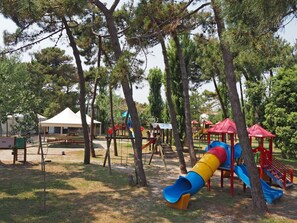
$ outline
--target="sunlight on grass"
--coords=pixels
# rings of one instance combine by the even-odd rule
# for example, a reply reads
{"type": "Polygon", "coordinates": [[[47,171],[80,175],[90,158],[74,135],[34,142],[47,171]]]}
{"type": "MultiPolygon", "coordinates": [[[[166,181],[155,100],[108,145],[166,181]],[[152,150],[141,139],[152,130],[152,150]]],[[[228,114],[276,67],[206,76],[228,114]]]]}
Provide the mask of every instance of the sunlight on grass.
{"type": "MultiPolygon", "coordinates": [[[[0,187],[0,223],[5,222],[123,222],[201,222],[209,221],[232,222],[237,218],[244,219],[248,222],[280,222],[281,217],[277,216],[260,217],[254,215],[250,206],[251,199],[248,192],[244,193],[240,184],[236,182],[235,196],[231,197],[228,182],[225,188],[220,188],[216,181],[212,183],[211,192],[204,188],[192,197],[189,204],[189,210],[184,211],[173,209],[167,206],[162,196],[162,189],[175,180],[165,178],[170,174],[173,167],[178,168],[177,160],[166,160],[169,167],[167,172],[159,156],[155,155],[150,166],[144,166],[149,184],[147,188],[129,187],[127,178],[129,174],[134,175],[133,160],[133,152],[130,143],[123,143],[118,152],[120,156],[114,157],[112,149],[111,156],[111,166],[112,174],[108,173],[108,168],[102,166],[105,150],[96,151],[97,157],[92,159],[92,164],[84,165],[82,161],[84,156],[83,150],[71,151],[66,150],[66,156],[59,155],[59,159],[49,155],[50,162],[46,163],[46,180],[44,185],[41,169],[39,165],[29,165],[24,167],[19,165],[0,168],[0,176],[1,180],[0,187]],[[46,187],[46,193],[42,192],[46,187]],[[74,161],[75,159],[81,162],[74,161]]],[[[151,156],[148,150],[147,159],[151,156]]],[[[57,154],[52,147],[51,152],[57,154]]],[[[204,152],[204,147],[198,151],[204,152]]],[[[178,179],[178,174],[174,175],[178,179]]]]}

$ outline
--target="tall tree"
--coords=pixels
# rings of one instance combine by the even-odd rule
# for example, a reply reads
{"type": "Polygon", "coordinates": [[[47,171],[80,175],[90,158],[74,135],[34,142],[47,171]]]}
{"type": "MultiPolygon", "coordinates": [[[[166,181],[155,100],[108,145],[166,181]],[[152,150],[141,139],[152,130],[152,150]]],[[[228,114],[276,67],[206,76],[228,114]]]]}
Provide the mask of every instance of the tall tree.
{"type": "Polygon", "coordinates": [[[60,112],[66,107],[71,107],[69,108],[75,109],[78,98],[78,94],[76,90],[77,79],[78,80],[75,68],[72,63],[72,58],[65,55],[65,51],[55,47],[48,47],[50,48],[45,48],[33,54],[33,58],[29,64],[28,62],[28,68],[33,79],[37,83],[31,87],[41,99],[42,101],[40,112],[47,117],[51,117],[60,112]]]}
{"type": "Polygon", "coordinates": [[[172,98],[172,92],[171,73],[169,67],[168,55],[165,43],[166,35],[169,35],[168,30],[170,26],[170,16],[174,11],[171,4],[166,4],[161,1],[156,1],[152,2],[148,1],[141,1],[136,10],[136,15],[134,27],[136,29],[137,37],[132,38],[136,40],[138,44],[140,38],[145,45],[153,45],[159,43],[161,44],[162,51],[165,67],[165,81],[166,95],[173,132],[174,140],[179,159],[181,172],[186,173],[186,166],[183,154],[181,141],[179,135],[175,109],[174,104],[172,98]],[[160,22],[162,21],[167,21],[164,23],[160,22]],[[145,16],[145,18],[142,17],[145,16]]]}
{"type": "MultiPolygon", "coordinates": [[[[0,58],[0,104],[1,102],[0,111],[0,122],[5,122],[7,118],[7,115],[13,115],[17,113],[22,114],[34,115],[37,111],[36,110],[40,102],[39,98],[35,96],[35,95],[31,88],[33,82],[28,71],[26,63],[22,63],[15,58],[0,58]]],[[[2,135],[2,131],[0,131],[0,135],[2,135]]]]}
{"type": "Polygon", "coordinates": [[[175,44],[172,38],[170,38],[168,46],[167,44],[168,57],[170,68],[171,76],[172,82],[171,80],[172,90],[172,98],[174,103],[174,107],[176,111],[177,115],[177,120],[180,138],[183,139],[185,136],[185,109],[183,93],[183,86],[181,78],[181,74],[179,62],[176,45],[175,44]]]}
{"type": "Polygon", "coordinates": [[[232,108],[232,111],[236,125],[240,143],[242,147],[243,151],[243,156],[245,160],[249,174],[250,178],[251,186],[251,191],[253,202],[253,207],[262,213],[267,211],[267,207],[264,199],[263,192],[260,182],[260,178],[257,166],[256,166],[248,135],[244,117],[241,108],[239,98],[236,87],[236,79],[235,74],[234,61],[233,56],[230,50],[227,42],[223,36],[226,30],[222,16],[220,1],[212,0],[212,5],[213,9],[219,37],[220,41],[220,45],[222,53],[224,64],[224,68],[229,91],[229,95],[232,108]]]}
{"type": "MultiPolygon", "coordinates": [[[[148,1],[142,0],[138,7],[136,14],[137,15],[135,20],[137,24],[136,32],[138,35],[132,40],[139,41],[141,39],[145,44],[150,45],[161,43],[165,66],[165,71],[170,84],[172,76],[169,69],[169,65],[167,56],[168,55],[163,48],[163,43],[167,37],[174,33],[183,33],[195,28],[204,23],[207,17],[202,11],[197,17],[193,15],[210,3],[200,5],[191,12],[187,11],[194,1],[184,2],[177,4],[175,2],[153,1],[148,1]]],[[[176,127],[173,123],[177,123],[176,116],[176,112],[174,107],[174,103],[171,103],[172,98],[167,98],[170,112],[174,112],[175,114],[170,113],[174,132],[176,127]]],[[[174,133],[175,144],[178,152],[180,150],[179,145],[180,139],[179,135],[174,133]]],[[[166,97],[172,97],[172,93],[170,89],[170,96],[168,93],[169,84],[166,80],[166,97]]],[[[196,159],[194,151],[190,152],[192,165],[196,159]]],[[[187,105],[187,111],[190,111],[190,107],[187,105]]],[[[180,158],[182,158],[181,154],[180,158]]]]}
{"type": "Polygon", "coordinates": [[[183,88],[183,93],[185,108],[184,110],[185,114],[186,135],[185,139],[186,143],[189,148],[190,158],[192,167],[196,164],[197,160],[194,149],[194,145],[192,135],[192,127],[191,123],[192,119],[190,111],[189,87],[189,80],[187,71],[187,67],[185,61],[184,53],[183,53],[181,44],[176,32],[174,32],[170,35],[172,35],[177,49],[177,51],[181,73],[182,84],[183,88]]]}
{"type": "Polygon", "coordinates": [[[296,109],[297,101],[297,75],[296,77],[297,66],[296,65],[292,67],[280,69],[276,76],[273,77],[271,81],[272,81],[271,96],[268,103],[265,108],[265,116],[266,118],[265,125],[277,135],[275,142],[276,146],[281,150],[283,158],[288,158],[297,159],[297,152],[296,148],[297,142],[297,133],[296,129],[297,115],[297,107],[296,109]]]}
{"type": "Polygon", "coordinates": [[[7,44],[15,44],[21,41],[25,44],[23,47],[6,52],[13,52],[20,49],[27,48],[33,45],[60,33],[60,35],[57,40],[58,42],[63,35],[62,31],[65,29],[71,46],[77,67],[77,73],[79,77],[80,91],[80,109],[84,136],[85,150],[84,163],[86,164],[90,163],[90,156],[89,137],[85,114],[85,83],[83,70],[79,52],[73,33],[72,28],[75,27],[74,16],[81,15],[86,7],[86,2],[78,1],[72,2],[61,0],[54,3],[42,0],[31,2],[33,1],[14,1],[7,4],[3,2],[0,6],[0,10],[5,16],[10,18],[17,24],[19,28],[15,33],[6,35],[5,37],[7,44]],[[68,20],[63,16],[67,15],[68,20]],[[14,8],[10,8],[12,4],[14,8]]]}
{"type": "Polygon", "coordinates": [[[129,70],[129,64],[125,60],[126,55],[124,53],[121,48],[117,28],[115,21],[114,13],[117,6],[120,0],[115,0],[111,7],[108,9],[105,4],[100,1],[96,0],[91,0],[90,2],[97,6],[99,10],[103,13],[106,20],[106,26],[109,33],[112,46],[114,53],[115,61],[116,59],[118,67],[121,71],[121,83],[126,101],[128,106],[129,113],[130,113],[133,125],[135,136],[135,144],[133,145],[134,155],[134,160],[135,168],[137,175],[137,181],[140,186],[146,186],[147,184],[145,173],[143,168],[142,157],[142,135],[141,131],[139,118],[133,97],[132,93],[132,89],[128,78],[129,70]]]}
{"type": "Polygon", "coordinates": [[[230,1],[224,1],[224,14],[228,24],[229,36],[228,40],[231,50],[236,56],[235,63],[238,73],[244,77],[246,81],[245,87],[246,87],[247,102],[243,108],[248,112],[246,116],[251,125],[255,122],[263,122],[264,118],[264,109],[266,100],[264,87],[267,74],[273,74],[273,69],[278,67],[286,61],[288,61],[290,50],[288,46],[278,35],[276,31],[284,26],[284,20],[296,12],[296,1],[283,1],[277,5],[275,0],[265,1],[261,0],[255,1],[243,1],[235,3],[230,1]]]}
{"type": "Polygon", "coordinates": [[[161,44],[165,67],[165,71],[166,77],[165,75],[166,83],[166,96],[169,109],[169,113],[170,115],[173,132],[176,148],[178,154],[180,166],[181,173],[187,173],[186,165],[182,149],[182,146],[179,135],[177,121],[176,116],[176,112],[174,108],[174,104],[172,99],[171,78],[171,74],[169,68],[169,64],[167,52],[165,43],[164,39],[160,35],[160,42],[161,44]]]}
{"type": "Polygon", "coordinates": [[[81,116],[82,124],[84,139],[85,152],[84,155],[84,163],[89,165],[90,161],[90,147],[89,132],[86,120],[86,110],[85,106],[86,102],[85,97],[86,93],[85,86],[85,81],[84,72],[82,66],[82,62],[81,62],[79,50],[71,30],[65,17],[62,17],[62,22],[65,27],[66,31],[70,44],[71,48],[72,48],[77,67],[77,72],[79,77],[80,93],[79,102],[80,100],[80,112],[81,116]]]}
{"type": "Polygon", "coordinates": [[[157,68],[149,69],[148,80],[150,86],[150,90],[148,98],[149,101],[150,111],[153,117],[155,118],[156,122],[163,122],[162,117],[162,112],[164,105],[162,97],[161,92],[162,83],[163,75],[161,70],[157,68]]]}
{"type": "Polygon", "coordinates": [[[226,84],[226,79],[224,73],[223,65],[222,56],[217,38],[211,36],[207,38],[202,35],[195,35],[195,48],[197,52],[197,56],[196,61],[200,66],[199,67],[200,73],[202,73],[200,79],[198,79],[198,84],[195,77],[196,76],[192,77],[193,81],[196,86],[200,84],[202,79],[205,83],[206,82],[212,81],[214,85],[220,104],[222,110],[223,116],[222,118],[227,118],[231,115],[229,113],[230,107],[230,103],[228,97],[228,90],[226,84]]]}

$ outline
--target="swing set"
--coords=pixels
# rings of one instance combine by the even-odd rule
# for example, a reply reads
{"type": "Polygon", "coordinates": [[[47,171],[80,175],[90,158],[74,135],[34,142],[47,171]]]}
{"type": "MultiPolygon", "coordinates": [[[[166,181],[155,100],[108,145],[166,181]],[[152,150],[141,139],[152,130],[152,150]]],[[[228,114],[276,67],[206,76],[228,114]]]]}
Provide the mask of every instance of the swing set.
{"type": "MultiPolygon", "coordinates": [[[[153,123],[151,126],[151,130],[147,132],[147,137],[142,137],[142,139],[146,139],[149,141],[142,146],[142,150],[149,147],[149,151],[150,156],[148,164],[149,165],[151,164],[154,154],[160,154],[160,155],[165,167],[165,170],[167,170],[165,159],[166,155],[174,153],[171,148],[172,140],[172,128],[171,124],[161,123],[153,123]]],[[[131,141],[132,146],[134,144],[133,141],[135,138],[125,134],[118,135],[113,133],[114,130],[116,133],[121,131],[116,124],[113,129],[109,127],[107,138],[106,136],[107,144],[107,148],[104,159],[103,166],[104,168],[108,163],[109,173],[111,173],[111,163],[110,152],[111,148],[112,140],[114,140],[114,149],[117,150],[117,139],[120,143],[120,147],[121,165],[123,165],[123,150],[122,146],[125,144],[126,148],[126,165],[128,165],[129,147],[127,143],[123,143],[123,140],[131,141]]],[[[146,161],[146,153],[142,153],[145,155],[144,158],[146,161]]],[[[115,156],[117,156],[117,152],[115,152],[115,156]]]]}

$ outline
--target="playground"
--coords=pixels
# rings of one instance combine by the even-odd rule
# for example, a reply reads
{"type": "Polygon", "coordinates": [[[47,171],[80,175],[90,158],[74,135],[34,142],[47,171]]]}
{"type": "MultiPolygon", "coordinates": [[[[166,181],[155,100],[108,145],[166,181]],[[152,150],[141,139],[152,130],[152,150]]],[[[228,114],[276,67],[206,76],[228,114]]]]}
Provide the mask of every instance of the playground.
{"type": "MultiPolygon", "coordinates": [[[[243,184],[245,192],[246,187],[251,188],[251,183],[249,173],[243,158],[241,145],[238,143],[235,144],[235,138],[237,131],[235,123],[228,118],[219,122],[207,130],[207,145],[203,156],[186,176],[180,176],[173,185],[166,187],[163,191],[163,196],[167,202],[168,206],[178,209],[185,210],[188,208],[188,204],[192,195],[196,194],[199,190],[205,186],[210,190],[210,186],[211,178],[218,169],[221,173],[221,178],[220,183],[222,189],[224,186],[224,178],[228,178],[230,182],[230,193],[233,198],[234,194],[234,186],[235,174],[243,184]],[[211,135],[218,135],[221,141],[211,141],[211,135]],[[225,143],[229,140],[230,144],[225,143]]],[[[250,142],[255,161],[257,165],[256,171],[259,171],[260,182],[265,200],[267,204],[271,204],[281,198],[286,190],[293,186],[294,182],[294,169],[288,166],[284,163],[276,159],[273,155],[273,141],[274,135],[257,124],[247,129],[250,138],[250,142]],[[255,147],[253,146],[253,137],[259,144],[255,147]],[[264,139],[268,139],[268,147],[264,145],[264,139]],[[282,189],[274,188],[272,183],[274,183],[282,189]]]]}
{"type": "MultiPolygon", "coordinates": [[[[128,184],[129,175],[133,174],[133,152],[129,141],[122,141],[118,148],[119,155],[115,156],[111,151],[111,175],[106,167],[102,167],[107,148],[106,139],[95,140],[97,157],[91,160],[92,165],[83,165],[83,148],[78,148],[48,147],[45,151],[46,157],[46,197],[43,196],[43,177],[40,170],[40,157],[37,153],[38,148],[30,147],[27,151],[27,164],[20,163],[12,164],[12,157],[7,150],[1,152],[1,158],[0,175],[2,182],[0,186],[1,198],[4,202],[0,202],[1,217],[0,222],[143,222],[297,222],[296,212],[297,194],[295,187],[286,190],[281,198],[269,206],[269,214],[265,216],[258,216],[251,207],[251,196],[248,188],[244,192],[242,183],[238,179],[234,179],[234,196],[230,197],[230,185],[228,179],[224,179],[225,183],[222,189],[220,183],[220,172],[216,171],[211,178],[211,187],[209,192],[205,186],[192,196],[187,210],[183,211],[168,207],[162,195],[162,190],[175,182],[180,173],[177,159],[166,158],[166,170],[161,155],[155,155],[148,166],[149,154],[144,157],[144,166],[148,181],[148,188],[142,188],[128,184]]],[[[293,168],[296,174],[297,162],[287,161],[286,164],[293,168]]],[[[280,158],[280,151],[274,150],[274,156],[280,158]]],[[[189,156],[185,153],[186,163],[189,167],[189,156]]],[[[201,156],[205,153],[204,147],[200,150],[201,156]]]]}

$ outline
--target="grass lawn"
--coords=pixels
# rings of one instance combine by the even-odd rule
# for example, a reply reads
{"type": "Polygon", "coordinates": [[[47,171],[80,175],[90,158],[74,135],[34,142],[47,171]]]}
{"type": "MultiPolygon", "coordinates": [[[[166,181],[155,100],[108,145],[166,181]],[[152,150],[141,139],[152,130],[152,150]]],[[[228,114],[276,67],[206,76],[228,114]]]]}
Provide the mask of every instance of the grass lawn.
{"type": "MultiPolygon", "coordinates": [[[[231,198],[229,182],[226,178],[225,188],[220,188],[218,173],[213,177],[211,191],[207,191],[205,187],[191,198],[188,211],[181,211],[168,207],[162,196],[162,189],[167,186],[173,184],[179,175],[177,159],[166,159],[167,170],[165,170],[163,163],[158,155],[154,156],[151,165],[147,165],[149,154],[144,155],[145,163],[145,169],[149,187],[143,188],[128,186],[128,175],[134,173],[132,165],[133,160],[131,148],[128,143],[123,143],[119,148],[119,157],[111,156],[112,166],[112,171],[110,175],[107,167],[102,167],[105,151],[101,149],[96,151],[98,157],[90,159],[92,164],[83,165],[83,151],[79,149],[69,151],[65,149],[67,155],[63,156],[53,148],[49,148],[48,153],[53,153],[46,158],[52,162],[46,162],[45,179],[41,169],[40,161],[33,161],[26,165],[19,164],[12,166],[9,162],[0,164],[0,222],[82,222],[141,222],[296,222],[297,193],[294,187],[287,192],[282,199],[269,206],[270,214],[263,216],[256,215],[251,207],[251,199],[249,191],[244,192],[239,181],[235,182],[235,196],[231,198]],[[46,193],[43,192],[46,186],[46,193]]],[[[295,169],[295,177],[297,172],[297,164],[295,160],[289,164],[295,169]]],[[[187,162],[190,160],[186,155],[187,162]]],[[[30,161],[30,154],[27,159],[30,161]]]]}

